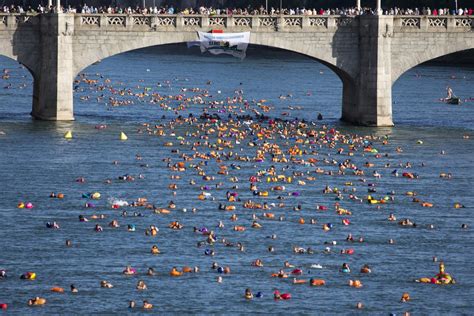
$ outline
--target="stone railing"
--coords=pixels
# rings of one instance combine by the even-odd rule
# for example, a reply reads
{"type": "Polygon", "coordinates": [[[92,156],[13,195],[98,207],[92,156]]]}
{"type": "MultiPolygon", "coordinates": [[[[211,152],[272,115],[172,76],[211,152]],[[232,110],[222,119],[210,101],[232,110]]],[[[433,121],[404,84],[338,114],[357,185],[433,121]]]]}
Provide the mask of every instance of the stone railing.
{"type": "Polygon", "coordinates": [[[3,28],[7,28],[11,29],[19,27],[38,26],[39,24],[39,15],[35,14],[8,14],[0,13],[0,29],[3,28]]]}
{"type": "Polygon", "coordinates": [[[431,31],[431,32],[444,31],[468,32],[474,30],[474,16],[394,16],[394,30],[405,32],[431,31]]]}
{"type": "Polygon", "coordinates": [[[170,30],[174,29],[185,30],[197,30],[224,29],[244,31],[316,31],[333,30],[340,27],[358,27],[358,20],[353,17],[331,16],[271,16],[239,15],[229,16],[225,15],[213,16],[191,15],[128,15],[86,14],[75,14],[75,30],[81,30],[103,28],[123,29],[132,28],[147,28],[155,30],[170,30]]]}
{"type": "MultiPolygon", "coordinates": [[[[98,29],[125,30],[132,29],[156,31],[189,30],[206,30],[217,29],[241,31],[259,31],[318,32],[329,31],[333,32],[337,29],[348,30],[359,27],[359,21],[358,17],[340,16],[327,16],[321,15],[311,16],[293,15],[289,16],[281,15],[274,16],[266,15],[236,15],[232,16],[222,15],[217,16],[197,15],[173,15],[113,14],[66,14],[74,17],[74,29],[79,31],[98,29]]],[[[392,16],[393,20],[393,27],[395,31],[403,32],[434,31],[446,31],[465,32],[474,30],[474,16],[392,16]]],[[[49,14],[42,15],[34,14],[10,14],[0,13],[0,29],[13,29],[19,26],[39,26],[40,18],[49,14]]]]}

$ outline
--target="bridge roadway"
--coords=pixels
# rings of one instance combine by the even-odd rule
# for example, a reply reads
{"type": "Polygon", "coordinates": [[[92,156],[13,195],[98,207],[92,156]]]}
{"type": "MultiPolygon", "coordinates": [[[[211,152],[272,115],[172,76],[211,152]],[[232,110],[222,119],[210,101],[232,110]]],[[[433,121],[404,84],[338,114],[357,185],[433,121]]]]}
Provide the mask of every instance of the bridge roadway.
{"type": "Polygon", "coordinates": [[[375,126],[392,126],[392,85],[404,72],[419,64],[444,55],[474,48],[474,16],[359,16],[355,17],[335,16],[213,16],[187,15],[131,15],[109,14],[70,14],[60,13],[39,15],[19,14],[0,14],[0,54],[11,58],[23,64],[32,74],[34,80],[32,116],[45,120],[73,120],[73,79],[85,68],[95,62],[120,53],[144,47],[197,40],[197,31],[207,31],[219,29],[229,32],[251,31],[250,44],[279,48],[309,56],[328,66],[339,76],[343,83],[342,120],[358,125],[375,126]]]}

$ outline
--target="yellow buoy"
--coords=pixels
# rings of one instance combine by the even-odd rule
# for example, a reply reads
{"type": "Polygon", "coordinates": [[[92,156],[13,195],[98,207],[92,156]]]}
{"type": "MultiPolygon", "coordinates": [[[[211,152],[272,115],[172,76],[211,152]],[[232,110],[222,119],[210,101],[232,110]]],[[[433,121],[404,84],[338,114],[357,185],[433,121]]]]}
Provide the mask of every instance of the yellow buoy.
{"type": "Polygon", "coordinates": [[[120,140],[127,140],[128,139],[127,135],[123,132],[121,132],[120,136],[120,140]]]}
{"type": "Polygon", "coordinates": [[[64,138],[67,139],[71,139],[73,138],[72,133],[71,131],[68,131],[64,134],[64,138]]]}

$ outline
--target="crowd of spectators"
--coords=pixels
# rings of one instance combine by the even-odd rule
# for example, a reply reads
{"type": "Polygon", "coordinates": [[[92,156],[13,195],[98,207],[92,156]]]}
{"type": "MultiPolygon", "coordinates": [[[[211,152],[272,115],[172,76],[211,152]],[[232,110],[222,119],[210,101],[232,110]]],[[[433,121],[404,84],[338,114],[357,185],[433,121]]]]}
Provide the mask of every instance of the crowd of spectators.
{"type": "MultiPolygon", "coordinates": [[[[267,11],[263,6],[259,8],[215,8],[211,7],[187,8],[180,10],[175,9],[174,6],[142,8],[138,6],[134,8],[130,7],[115,7],[111,6],[105,7],[95,7],[84,4],[82,7],[61,7],[61,11],[67,13],[104,14],[152,14],[157,15],[174,14],[191,15],[193,14],[206,15],[307,15],[311,16],[316,15],[340,15],[344,16],[367,15],[373,15],[377,14],[376,10],[372,8],[363,8],[359,10],[356,8],[336,8],[320,9],[290,8],[278,9],[272,8],[267,11]]],[[[454,15],[461,16],[474,14],[473,8],[458,8],[457,10],[446,8],[436,8],[432,9],[428,7],[418,8],[395,8],[385,9],[381,12],[384,15],[426,15],[439,16],[454,15]]],[[[0,7],[0,12],[7,13],[40,13],[57,12],[56,6],[48,7],[40,5],[36,8],[28,7],[26,9],[21,6],[12,5],[0,7]]]]}

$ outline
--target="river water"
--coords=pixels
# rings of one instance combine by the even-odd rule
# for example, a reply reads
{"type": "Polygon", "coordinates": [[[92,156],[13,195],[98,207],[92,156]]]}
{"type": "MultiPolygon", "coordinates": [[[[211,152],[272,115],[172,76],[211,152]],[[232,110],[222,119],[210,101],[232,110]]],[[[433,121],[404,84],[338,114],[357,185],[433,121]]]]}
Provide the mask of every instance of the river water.
{"type": "MultiPolygon", "coordinates": [[[[393,87],[393,116],[396,127],[375,129],[346,126],[338,121],[341,111],[341,82],[328,68],[303,56],[251,46],[245,61],[219,56],[207,56],[180,46],[167,46],[127,53],[109,58],[84,70],[87,78],[98,83],[77,82],[74,100],[76,122],[43,122],[30,120],[32,81],[27,71],[11,60],[0,58],[0,67],[9,70],[9,78],[1,81],[0,102],[0,184],[1,192],[0,269],[7,269],[8,277],[0,281],[0,303],[8,303],[10,311],[19,314],[75,314],[145,312],[141,309],[127,310],[128,300],[135,300],[139,306],[144,299],[154,304],[153,312],[206,314],[289,313],[314,314],[384,314],[408,311],[418,314],[471,314],[474,310],[472,281],[474,180],[473,172],[474,102],[468,100],[459,107],[439,102],[448,84],[463,99],[474,97],[474,69],[458,66],[420,66],[404,74],[393,87]],[[241,170],[231,170],[229,176],[217,175],[217,163],[211,160],[205,170],[217,177],[205,184],[197,173],[187,172],[179,180],[171,179],[164,157],[179,158],[164,144],[186,134],[183,125],[161,137],[136,132],[144,129],[142,123],[161,124],[176,116],[175,112],[150,103],[147,97],[112,95],[119,100],[128,100],[134,104],[111,107],[109,101],[110,89],[97,90],[101,84],[138,93],[145,91],[162,95],[193,94],[180,88],[207,88],[215,100],[222,100],[242,88],[246,100],[265,100],[276,108],[268,116],[314,120],[319,112],[325,117],[322,122],[343,132],[390,137],[388,145],[374,144],[386,157],[375,159],[373,155],[358,153],[352,158],[359,166],[370,160],[376,167],[366,169],[366,182],[358,181],[359,177],[319,175],[305,186],[286,183],[287,192],[299,191],[300,196],[286,197],[287,208],[272,210],[286,221],[260,220],[263,229],[250,229],[252,211],[238,206],[235,212],[219,211],[217,205],[225,202],[225,192],[232,189],[231,176],[240,178],[238,193],[241,198],[279,203],[273,191],[267,199],[252,196],[247,179],[272,163],[237,162],[241,170]],[[340,206],[352,210],[351,225],[343,226],[334,211],[335,195],[322,194],[323,187],[355,188],[360,198],[367,195],[368,183],[376,184],[377,199],[395,190],[395,201],[381,207],[349,200],[346,192],[340,206]],[[106,200],[116,198],[132,201],[143,196],[157,206],[166,207],[172,199],[178,207],[168,215],[158,215],[143,209],[129,209],[142,212],[145,217],[121,216],[122,209],[114,211],[106,200]],[[283,266],[285,260],[304,270],[303,278],[323,278],[328,284],[320,288],[292,284],[290,279],[269,278],[283,266]],[[206,238],[192,231],[192,226],[216,229],[218,237],[245,244],[245,252],[219,244],[197,248],[196,243],[206,238]],[[457,281],[456,285],[440,286],[412,282],[416,278],[436,275],[438,268],[433,256],[445,261],[447,270],[457,281]],[[172,279],[168,273],[173,266],[186,266],[200,266],[200,272],[172,279]],[[389,213],[416,221],[418,228],[406,228],[386,220],[389,213]],[[82,194],[97,191],[103,195],[94,208],[86,208],[82,194]],[[221,284],[216,282],[217,272],[210,268],[212,262],[232,268],[221,284]],[[208,184],[216,201],[198,201],[200,186],[208,184]],[[26,300],[36,296],[45,297],[49,302],[42,308],[27,307],[26,300]],[[404,194],[416,190],[419,199],[435,204],[432,208],[422,207],[404,194]],[[80,215],[107,214],[106,219],[84,223],[77,220],[80,215]],[[263,297],[249,301],[242,298],[245,288],[263,292],[263,297]],[[274,289],[293,294],[290,301],[274,301],[272,295],[274,289]],[[416,173],[420,179],[409,179],[390,175],[394,169],[416,173]],[[156,237],[145,236],[144,229],[153,223],[161,230],[156,237]],[[35,281],[20,280],[19,276],[28,270],[38,273],[35,281]],[[122,271],[127,264],[137,268],[138,276],[123,276],[122,271]],[[366,238],[364,243],[346,243],[347,233],[366,238]],[[315,254],[296,254],[291,250],[295,246],[314,249],[315,254]],[[346,285],[349,279],[360,279],[365,286],[357,290],[346,285]],[[338,241],[331,254],[324,254],[324,241],[338,241]],[[318,219],[317,225],[297,224],[299,217],[318,219]],[[174,219],[185,225],[179,232],[166,227],[174,219]],[[367,275],[359,274],[360,267],[367,262],[374,272],[367,275]],[[141,278],[150,289],[139,292],[134,287],[141,278]],[[19,201],[34,203],[34,209],[17,209],[19,201]],[[338,272],[344,261],[353,269],[349,275],[338,272]],[[134,182],[118,181],[117,177],[127,174],[137,177],[134,182]],[[99,288],[99,280],[108,280],[115,286],[111,289],[99,288]],[[405,304],[399,301],[403,292],[409,292],[413,300],[405,304]],[[62,228],[55,230],[46,228],[45,222],[57,221],[62,228]],[[65,199],[49,199],[50,192],[64,192],[65,199]],[[49,292],[52,286],[65,287],[65,295],[49,292]],[[321,229],[322,223],[334,223],[335,228],[328,233],[321,229]],[[250,263],[259,257],[264,263],[264,268],[251,267],[250,263]],[[122,227],[113,230],[106,225],[116,218],[122,227]],[[154,243],[163,253],[153,257],[149,251],[154,243]],[[154,267],[158,275],[151,277],[145,275],[147,267],[154,267]],[[231,230],[235,224],[247,226],[245,233],[231,230]],[[354,255],[338,254],[342,248],[354,248],[354,255]],[[167,186],[172,183],[179,185],[176,197],[167,186]],[[73,140],[65,140],[62,135],[70,129],[74,136],[73,140]],[[104,233],[93,232],[96,222],[104,226],[104,233]],[[67,291],[72,282],[80,291],[74,295],[67,291]],[[315,210],[316,204],[328,206],[330,210],[325,212],[315,210]],[[119,141],[121,130],[129,136],[128,142],[119,141]],[[127,232],[127,224],[136,224],[137,232],[127,232]],[[215,257],[204,255],[205,248],[214,249],[215,257]],[[440,173],[452,173],[452,179],[440,179],[440,173]],[[236,224],[229,220],[233,212],[240,216],[236,224]],[[357,301],[364,302],[365,309],[355,310],[357,301]],[[381,173],[381,179],[372,178],[373,169],[381,173]],[[454,209],[455,202],[463,203],[467,208],[454,209]],[[215,228],[219,220],[223,220],[225,229],[215,228]],[[65,239],[72,239],[73,247],[65,247],[65,239]],[[86,183],[76,183],[77,177],[86,177],[86,183]],[[95,129],[98,124],[107,124],[106,130],[95,129]],[[295,204],[301,204],[302,211],[291,210],[295,204]],[[324,269],[312,269],[311,264],[321,264],[324,269]],[[197,180],[197,186],[188,185],[190,178],[197,180]],[[224,182],[218,190],[212,187],[217,182],[224,182]],[[411,163],[410,170],[397,165],[411,163]],[[268,246],[275,246],[275,252],[267,252],[268,246]],[[401,147],[404,152],[396,154],[395,147],[401,147]],[[112,179],[112,184],[104,185],[104,179],[112,179]],[[395,244],[388,244],[388,238],[394,238],[395,244]],[[266,237],[277,234],[275,241],[266,237]],[[470,229],[460,229],[464,222],[470,229]]],[[[321,158],[342,160],[333,150],[324,147],[318,152],[321,158]]],[[[178,114],[201,113],[202,105],[193,105],[178,114]]],[[[244,143],[239,146],[244,154],[254,155],[255,151],[244,143]]],[[[315,169],[293,165],[287,172],[315,169]]],[[[258,188],[267,190],[274,185],[263,181],[258,188]]],[[[190,153],[190,147],[180,146],[181,151],[190,153]]]]}

